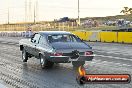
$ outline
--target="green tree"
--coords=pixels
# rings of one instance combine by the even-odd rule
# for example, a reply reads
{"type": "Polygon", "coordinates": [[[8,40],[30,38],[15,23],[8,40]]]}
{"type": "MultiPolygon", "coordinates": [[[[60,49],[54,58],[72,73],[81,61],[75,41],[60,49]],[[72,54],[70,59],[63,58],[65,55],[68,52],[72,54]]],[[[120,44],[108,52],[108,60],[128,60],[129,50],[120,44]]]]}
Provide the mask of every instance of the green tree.
{"type": "Polygon", "coordinates": [[[132,8],[129,8],[129,11],[131,15],[132,13],[132,8]]]}
{"type": "Polygon", "coordinates": [[[132,8],[127,7],[123,7],[125,8],[119,13],[123,13],[125,15],[132,14],[132,8]]]}

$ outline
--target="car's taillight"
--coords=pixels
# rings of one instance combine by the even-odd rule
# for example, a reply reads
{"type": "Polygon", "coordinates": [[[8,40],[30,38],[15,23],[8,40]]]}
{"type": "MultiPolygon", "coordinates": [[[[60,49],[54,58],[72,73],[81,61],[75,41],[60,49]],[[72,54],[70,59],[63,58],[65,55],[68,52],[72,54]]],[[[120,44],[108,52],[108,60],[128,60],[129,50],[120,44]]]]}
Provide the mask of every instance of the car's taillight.
{"type": "Polygon", "coordinates": [[[83,54],[86,56],[89,56],[93,54],[93,52],[91,51],[87,51],[83,54]]]}
{"type": "Polygon", "coordinates": [[[52,53],[51,56],[62,56],[64,54],[62,53],[52,53]]]}

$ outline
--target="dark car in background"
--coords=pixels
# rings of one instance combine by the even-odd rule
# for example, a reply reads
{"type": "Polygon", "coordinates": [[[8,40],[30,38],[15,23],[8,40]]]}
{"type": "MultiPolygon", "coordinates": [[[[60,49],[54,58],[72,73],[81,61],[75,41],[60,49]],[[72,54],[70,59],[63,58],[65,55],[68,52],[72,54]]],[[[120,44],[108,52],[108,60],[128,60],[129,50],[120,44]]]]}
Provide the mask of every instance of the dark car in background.
{"type": "Polygon", "coordinates": [[[30,38],[32,39],[23,39],[19,41],[20,47],[21,52],[22,50],[22,56],[23,62],[27,62],[28,58],[35,57],[38,59],[40,59],[40,63],[42,68],[52,67],[54,63],[68,63],[72,62],[73,66],[77,66],[84,65],[85,63],[85,61],[92,61],[93,57],[93,53],[92,49],[87,43],[83,42],[80,38],[69,32],[61,31],[47,31],[43,32],[36,33],[30,38]]]}

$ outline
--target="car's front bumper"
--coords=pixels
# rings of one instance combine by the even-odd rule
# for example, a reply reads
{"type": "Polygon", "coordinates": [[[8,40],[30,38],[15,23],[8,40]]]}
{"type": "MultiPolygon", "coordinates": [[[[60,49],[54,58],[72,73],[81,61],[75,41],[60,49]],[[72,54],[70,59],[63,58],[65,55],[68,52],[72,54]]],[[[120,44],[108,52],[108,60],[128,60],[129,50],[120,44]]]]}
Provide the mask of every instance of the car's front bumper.
{"type": "Polygon", "coordinates": [[[92,55],[88,56],[78,56],[80,57],[76,59],[72,59],[68,56],[51,56],[47,58],[48,60],[56,63],[66,63],[74,61],[92,61],[92,60],[94,56],[95,55],[92,55]]]}

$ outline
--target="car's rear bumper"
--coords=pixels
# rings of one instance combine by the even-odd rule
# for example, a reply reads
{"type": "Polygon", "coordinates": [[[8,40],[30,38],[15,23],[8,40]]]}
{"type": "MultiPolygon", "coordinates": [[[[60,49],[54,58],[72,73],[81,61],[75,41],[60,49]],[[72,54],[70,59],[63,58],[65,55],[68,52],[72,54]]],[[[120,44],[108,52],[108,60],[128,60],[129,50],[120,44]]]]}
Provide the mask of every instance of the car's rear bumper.
{"type": "Polygon", "coordinates": [[[57,63],[66,63],[74,61],[92,61],[92,60],[94,56],[95,55],[90,55],[92,56],[78,56],[80,57],[76,59],[72,59],[68,56],[51,56],[47,59],[50,61],[57,63]]]}

